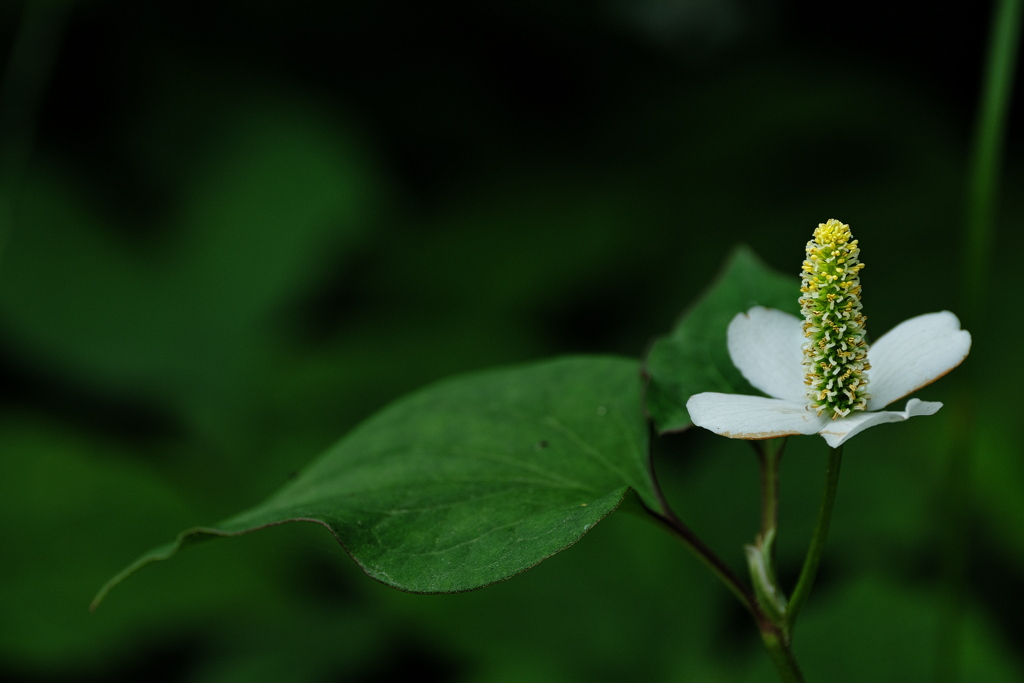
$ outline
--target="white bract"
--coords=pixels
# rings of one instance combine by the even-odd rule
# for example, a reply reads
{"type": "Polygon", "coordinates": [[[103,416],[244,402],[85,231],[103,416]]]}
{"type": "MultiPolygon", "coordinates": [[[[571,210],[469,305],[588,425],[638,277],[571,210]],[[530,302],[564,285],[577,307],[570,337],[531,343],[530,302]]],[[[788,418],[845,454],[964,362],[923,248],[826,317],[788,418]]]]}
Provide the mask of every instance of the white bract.
{"type": "Polygon", "coordinates": [[[952,312],[944,311],[910,318],[868,346],[863,337],[864,317],[860,310],[859,251],[846,225],[833,220],[819,226],[807,248],[801,300],[804,320],[775,309],[755,307],[734,317],[727,330],[729,352],[733,362],[750,384],[770,397],[705,392],[691,396],[686,406],[693,423],[723,436],[744,439],[761,439],[800,434],[821,434],[833,449],[867,428],[880,424],[901,421],[920,415],[933,415],[943,404],[910,399],[902,412],[881,410],[947,373],[967,358],[972,338],[952,312]]]}

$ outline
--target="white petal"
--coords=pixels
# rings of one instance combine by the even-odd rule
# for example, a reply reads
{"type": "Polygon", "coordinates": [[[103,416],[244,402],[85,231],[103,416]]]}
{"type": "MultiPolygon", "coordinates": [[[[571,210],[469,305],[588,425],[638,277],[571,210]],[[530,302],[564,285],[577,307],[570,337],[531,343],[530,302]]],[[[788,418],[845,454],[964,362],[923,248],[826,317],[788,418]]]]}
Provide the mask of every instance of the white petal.
{"type": "Polygon", "coordinates": [[[942,402],[924,402],[917,399],[910,399],[903,411],[857,412],[847,417],[829,421],[820,432],[830,447],[835,448],[854,436],[871,427],[885,423],[903,421],[915,416],[934,415],[942,406],[942,402]]]}
{"type": "Polygon", "coordinates": [[[749,439],[762,439],[789,435],[817,433],[829,419],[824,416],[820,417],[806,408],[806,403],[746,395],[707,392],[691,396],[686,405],[692,422],[696,425],[730,438],[749,439]]]}
{"type": "Polygon", "coordinates": [[[802,347],[805,340],[800,319],[778,310],[757,306],[744,313],[737,314],[730,323],[727,332],[729,353],[734,364],[748,381],[756,388],[772,397],[794,401],[806,402],[807,387],[804,383],[804,375],[802,347]]]}
{"type": "Polygon", "coordinates": [[[869,346],[868,358],[871,368],[868,372],[868,392],[871,396],[867,410],[877,410],[929,384],[950,371],[962,362],[970,350],[971,336],[967,331],[961,330],[958,318],[951,312],[943,311],[914,317],[898,325],[869,346]]]}

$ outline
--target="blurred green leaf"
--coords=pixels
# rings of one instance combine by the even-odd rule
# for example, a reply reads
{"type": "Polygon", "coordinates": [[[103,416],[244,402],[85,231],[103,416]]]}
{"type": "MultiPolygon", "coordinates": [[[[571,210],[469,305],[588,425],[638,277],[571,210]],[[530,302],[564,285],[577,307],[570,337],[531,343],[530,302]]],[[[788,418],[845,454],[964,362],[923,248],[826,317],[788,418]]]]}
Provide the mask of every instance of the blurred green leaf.
{"type": "Polygon", "coordinates": [[[216,138],[184,172],[190,180],[175,204],[161,243],[133,244],[116,236],[125,221],[99,202],[84,182],[48,159],[39,162],[27,181],[18,216],[19,230],[10,236],[0,277],[0,329],[22,356],[39,366],[83,380],[106,392],[140,394],[167,402],[207,434],[233,428],[258,395],[259,383],[276,364],[290,331],[281,324],[282,311],[331,275],[332,260],[365,236],[368,223],[378,204],[378,186],[362,154],[336,123],[296,105],[258,105],[234,111],[221,130],[203,131],[216,138]]]}
{"type": "Polygon", "coordinates": [[[755,305],[762,305],[797,314],[798,278],[784,276],[769,268],[748,248],[740,247],[733,254],[716,282],[684,316],[668,336],[660,339],[653,346],[646,360],[645,372],[649,379],[646,392],[646,409],[661,433],[685,429],[691,422],[684,406],[691,395],[707,391],[730,393],[755,393],[732,363],[727,350],[726,331],[729,321],[737,314],[755,305]]]}
{"type": "Polygon", "coordinates": [[[97,671],[111,659],[159,641],[175,641],[197,621],[205,622],[230,612],[231,607],[260,595],[265,609],[270,592],[267,578],[249,570],[235,557],[212,558],[197,571],[187,565],[177,576],[156,574],[148,584],[133,586],[104,615],[91,616],[86,608],[97,584],[158,530],[170,533],[195,518],[196,512],[149,469],[134,461],[117,447],[75,433],[59,423],[6,414],[0,423],[0,544],[5,549],[0,567],[0,658],[21,670],[43,672],[57,680],[72,671],[78,676],[97,671]],[[241,573],[227,586],[217,580],[218,576],[241,573]]]}
{"type": "Polygon", "coordinates": [[[454,379],[432,386],[395,403],[359,427],[267,502],[215,526],[186,530],[175,541],[146,554],[107,585],[97,598],[146,563],[172,557],[179,548],[215,536],[233,536],[289,521],[315,521],[327,527],[370,577],[410,592],[455,592],[481,587],[519,573],[572,544],[619,505],[630,486],[651,506],[657,506],[647,466],[647,431],[640,408],[638,367],[634,361],[611,357],[574,357],[454,379]]]}

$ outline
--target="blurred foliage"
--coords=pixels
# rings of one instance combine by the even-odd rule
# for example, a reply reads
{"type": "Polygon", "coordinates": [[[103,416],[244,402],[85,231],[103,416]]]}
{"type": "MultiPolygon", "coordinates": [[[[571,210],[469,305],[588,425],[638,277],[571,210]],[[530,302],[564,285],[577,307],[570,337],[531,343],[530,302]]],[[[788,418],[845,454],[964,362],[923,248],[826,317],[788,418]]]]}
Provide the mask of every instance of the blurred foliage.
{"type": "MultiPolygon", "coordinates": [[[[194,549],[125,583],[94,616],[86,608],[96,588],[141,551],[191,525],[211,523],[261,500],[360,421],[408,391],[450,374],[569,353],[601,352],[638,358],[702,292],[736,243],[747,242],[774,267],[797,276],[807,235],[831,216],[851,224],[862,245],[868,331],[877,333],[912,315],[949,307],[968,321],[975,345],[964,368],[979,378],[968,607],[962,629],[964,681],[1024,681],[1023,635],[1013,599],[1024,587],[1024,471],[1015,434],[1017,315],[985,320],[957,307],[965,147],[977,92],[986,7],[946,2],[923,14],[907,3],[854,11],[798,2],[644,2],[433,4],[78,1],[69,9],[37,113],[33,153],[23,175],[0,262],[0,673],[3,680],[374,681],[401,675],[444,681],[772,680],[748,619],[708,573],[657,528],[629,515],[613,515],[570,550],[505,583],[454,597],[405,595],[367,579],[324,530],[293,525],[194,549]]],[[[946,605],[939,549],[943,455],[960,423],[956,374],[921,393],[948,405],[937,417],[869,431],[849,446],[824,570],[798,630],[796,648],[812,680],[925,681],[936,672],[946,605]]],[[[737,568],[757,526],[757,469],[747,446],[693,431],[655,439],[655,463],[669,499],[688,523],[737,568]]],[[[814,517],[823,466],[820,438],[792,439],[783,467],[780,568],[795,577],[814,517]]],[[[1021,250],[1022,171],[1019,134],[1011,128],[998,254],[1021,250]]],[[[8,56],[24,4],[0,4],[0,44],[8,56]]],[[[993,265],[995,296],[1012,303],[1023,284],[993,265]]]]}

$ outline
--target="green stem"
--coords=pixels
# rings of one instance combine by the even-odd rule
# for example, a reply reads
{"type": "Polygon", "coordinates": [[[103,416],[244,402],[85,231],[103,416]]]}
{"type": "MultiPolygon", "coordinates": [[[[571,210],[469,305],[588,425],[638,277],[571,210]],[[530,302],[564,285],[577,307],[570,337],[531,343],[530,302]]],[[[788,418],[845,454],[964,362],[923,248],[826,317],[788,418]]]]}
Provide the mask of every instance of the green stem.
{"type": "Polygon", "coordinates": [[[993,241],[998,184],[1006,126],[1007,112],[1010,104],[1022,14],[1022,0],[1001,0],[994,6],[985,78],[973,143],[967,209],[967,239],[966,282],[969,299],[969,310],[976,314],[975,306],[982,306],[988,281],[987,272],[993,241]]]}
{"type": "Polygon", "coordinates": [[[782,440],[750,441],[758,455],[762,493],[761,500],[761,529],[753,545],[746,546],[747,563],[755,596],[764,612],[780,630],[782,641],[788,643],[789,638],[785,628],[786,596],[777,579],[775,568],[775,545],[778,523],[779,499],[779,466],[786,441],[782,440]]]}
{"type": "Polygon", "coordinates": [[[805,683],[805,679],[796,662],[789,645],[775,632],[762,632],[762,639],[781,679],[785,683],[805,683]]]}
{"type": "Polygon", "coordinates": [[[657,512],[644,505],[648,513],[678,538],[734,595],[746,608],[761,629],[771,624],[770,620],[765,616],[752,592],[723,560],[716,555],[668,506],[656,485],[656,491],[664,512],[657,512]]]}
{"type": "MultiPolygon", "coordinates": [[[[789,635],[789,624],[783,615],[785,604],[777,611],[766,608],[751,589],[676,515],[667,502],[654,471],[653,460],[649,453],[648,466],[659,509],[655,510],[643,504],[647,513],[677,536],[690,551],[716,575],[747,609],[757,624],[762,640],[783,683],[806,683],[792,652],[789,635]]],[[[778,468],[786,442],[783,438],[777,446],[754,444],[760,460],[762,481],[762,528],[757,540],[756,552],[764,553],[765,566],[771,575],[767,581],[770,588],[778,589],[770,559],[778,520],[778,468]]],[[[833,482],[831,498],[834,499],[835,486],[833,482]]],[[[754,547],[748,545],[748,554],[754,547]]]]}
{"type": "Polygon", "coordinates": [[[653,452],[648,452],[647,465],[659,509],[655,511],[642,502],[645,511],[665,527],[683,543],[725,586],[744,606],[762,631],[766,628],[772,628],[773,624],[760,607],[751,589],[745,585],[732,569],[684,523],[672,509],[663,493],[654,467],[653,452]]]}
{"type": "Polygon", "coordinates": [[[777,531],[779,508],[779,467],[787,439],[783,438],[773,447],[774,440],[769,441],[762,446],[762,442],[752,442],[755,446],[760,461],[762,496],[762,523],[760,537],[761,541],[774,537],[777,531]]]}
{"type": "MultiPolygon", "coordinates": [[[[1022,19],[1022,0],[1000,0],[993,5],[984,80],[972,142],[965,219],[966,256],[963,277],[965,326],[983,335],[989,306],[987,299],[988,276],[996,230],[997,203],[1008,112],[1011,100],[1022,19]]],[[[950,445],[943,484],[939,492],[943,543],[943,576],[948,598],[939,635],[936,680],[951,683],[960,679],[960,633],[965,601],[969,556],[969,519],[971,494],[971,448],[979,383],[978,367],[969,365],[961,376],[961,391],[956,406],[954,439],[950,445]]]]}
{"type": "Polygon", "coordinates": [[[816,577],[828,536],[841,466],[843,446],[830,450],[826,473],[825,483],[819,509],[818,519],[798,581],[788,605],[787,614],[787,633],[792,633],[797,617],[808,597],[816,577]]]}

